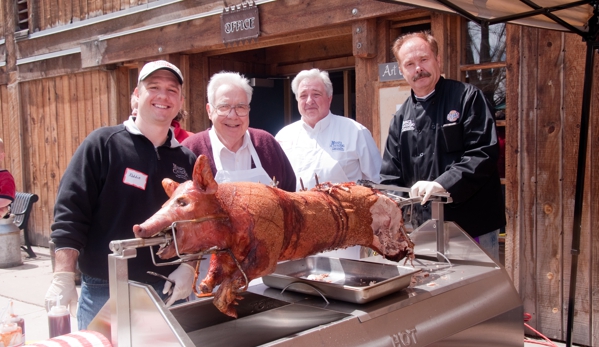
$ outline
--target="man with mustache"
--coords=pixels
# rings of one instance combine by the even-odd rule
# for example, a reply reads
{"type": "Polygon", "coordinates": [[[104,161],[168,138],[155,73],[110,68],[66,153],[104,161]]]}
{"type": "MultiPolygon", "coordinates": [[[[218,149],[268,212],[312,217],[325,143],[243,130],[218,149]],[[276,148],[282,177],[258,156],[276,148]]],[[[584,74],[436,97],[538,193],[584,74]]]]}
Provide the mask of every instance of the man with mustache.
{"type": "Polygon", "coordinates": [[[402,34],[396,41],[392,49],[402,73],[411,88],[411,94],[394,116],[390,126],[381,169],[382,183],[411,187],[410,196],[422,196],[422,204],[415,209],[412,217],[416,227],[430,218],[430,206],[427,201],[433,193],[449,192],[453,202],[444,206],[444,216],[446,221],[454,221],[495,258],[499,258],[498,233],[505,224],[505,209],[497,164],[499,149],[494,119],[487,100],[481,90],[469,84],[443,78],[438,53],[438,45],[434,37],[426,32],[402,34]]]}

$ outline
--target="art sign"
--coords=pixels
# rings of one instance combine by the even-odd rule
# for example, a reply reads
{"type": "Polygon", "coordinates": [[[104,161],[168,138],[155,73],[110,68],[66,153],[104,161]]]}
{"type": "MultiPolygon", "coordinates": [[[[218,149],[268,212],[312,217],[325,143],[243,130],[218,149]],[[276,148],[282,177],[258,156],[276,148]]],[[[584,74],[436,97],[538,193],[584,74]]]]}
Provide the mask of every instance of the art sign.
{"type": "Polygon", "coordinates": [[[404,78],[402,74],[399,69],[397,62],[390,63],[384,63],[378,65],[379,69],[379,81],[383,82],[384,81],[404,80],[404,78]]]}

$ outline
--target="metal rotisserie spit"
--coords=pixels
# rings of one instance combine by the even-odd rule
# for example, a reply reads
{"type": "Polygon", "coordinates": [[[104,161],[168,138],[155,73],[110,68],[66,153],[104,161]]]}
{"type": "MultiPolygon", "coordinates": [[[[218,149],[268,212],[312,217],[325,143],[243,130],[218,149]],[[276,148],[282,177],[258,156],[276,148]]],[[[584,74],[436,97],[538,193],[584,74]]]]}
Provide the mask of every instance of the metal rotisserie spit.
{"type": "Polygon", "coordinates": [[[109,257],[109,270],[111,298],[88,327],[110,338],[114,346],[387,346],[523,346],[523,305],[504,268],[492,260],[456,223],[444,221],[442,204],[449,201],[445,196],[432,199],[432,218],[409,234],[416,246],[414,264],[395,263],[376,255],[358,260],[314,256],[303,259],[279,263],[275,272],[262,278],[263,283],[248,287],[237,309],[238,318],[234,319],[220,312],[212,303],[212,298],[203,298],[167,308],[151,286],[128,280],[127,259],[137,256],[137,249],[164,243],[166,237],[114,241],[111,245],[113,252],[109,257]]]}

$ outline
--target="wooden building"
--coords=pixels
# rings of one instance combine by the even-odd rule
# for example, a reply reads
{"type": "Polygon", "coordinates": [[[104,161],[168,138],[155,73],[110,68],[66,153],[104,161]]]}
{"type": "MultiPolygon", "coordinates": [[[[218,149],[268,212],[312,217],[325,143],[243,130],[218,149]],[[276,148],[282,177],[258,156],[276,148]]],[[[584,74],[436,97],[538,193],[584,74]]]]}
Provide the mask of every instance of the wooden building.
{"type": "MultiPolygon", "coordinates": [[[[0,0],[0,136],[6,144],[7,157],[2,165],[14,174],[18,191],[35,192],[40,198],[30,220],[33,244],[48,246],[54,203],[60,179],[75,149],[94,128],[122,123],[130,113],[129,97],[136,85],[138,69],[147,61],[165,58],[180,67],[185,76],[185,107],[189,114],[182,126],[196,133],[210,126],[205,110],[207,81],[213,73],[223,70],[240,71],[253,81],[255,88],[250,125],[275,132],[298,117],[289,81],[301,70],[314,67],[330,71],[335,86],[334,112],[352,117],[370,129],[379,146],[384,145],[390,116],[410,91],[402,79],[384,80],[378,68],[394,61],[390,48],[395,38],[403,32],[430,29],[439,41],[444,76],[460,80],[472,80],[479,74],[492,70],[504,75],[504,104],[495,105],[506,119],[498,119],[498,128],[505,133],[505,188],[507,213],[505,266],[533,319],[528,323],[552,339],[565,340],[570,272],[575,185],[586,44],[577,35],[506,24],[504,54],[489,62],[471,61],[468,53],[468,21],[458,16],[372,0],[330,0],[326,1],[264,0],[244,5],[257,8],[258,37],[225,43],[221,27],[222,13],[244,10],[240,2],[205,0],[0,0]]],[[[575,310],[574,343],[599,346],[599,233],[599,207],[594,196],[599,193],[599,82],[599,64],[595,64],[594,83],[582,231],[575,310]]]]}

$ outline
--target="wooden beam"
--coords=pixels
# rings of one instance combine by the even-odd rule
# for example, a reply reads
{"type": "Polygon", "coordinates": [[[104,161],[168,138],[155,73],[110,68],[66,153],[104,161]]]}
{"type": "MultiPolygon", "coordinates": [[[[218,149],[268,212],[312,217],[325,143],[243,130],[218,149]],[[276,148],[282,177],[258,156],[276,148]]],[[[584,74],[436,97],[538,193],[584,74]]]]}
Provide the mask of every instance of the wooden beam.
{"type": "Polygon", "coordinates": [[[362,58],[372,58],[376,56],[377,52],[376,27],[376,19],[374,18],[356,21],[352,25],[352,31],[353,53],[354,56],[362,58]]]}
{"type": "Polygon", "coordinates": [[[250,50],[287,45],[290,43],[298,43],[296,44],[307,43],[319,40],[325,40],[342,36],[351,35],[351,25],[347,24],[342,24],[340,25],[320,28],[316,31],[305,31],[297,33],[291,33],[285,37],[263,38],[259,38],[259,40],[248,45],[233,46],[220,49],[214,49],[203,53],[208,56],[229,54],[237,52],[247,52],[249,48],[250,50]]]}
{"type": "Polygon", "coordinates": [[[349,117],[350,115],[353,99],[350,98],[351,90],[351,83],[349,74],[349,70],[344,70],[343,73],[343,93],[344,99],[343,103],[344,107],[344,117],[349,117]]]}
{"type": "MultiPolygon", "coordinates": [[[[161,7],[133,13],[103,21],[96,21],[80,27],[81,22],[72,24],[73,29],[68,30],[69,25],[61,25],[60,28],[65,30],[48,33],[39,32],[24,40],[18,42],[17,59],[25,58],[72,48],[103,35],[107,35],[119,32],[138,29],[175,19],[192,15],[198,13],[209,12],[221,6],[219,2],[204,3],[200,2],[185,2],[181,1],[161,7]]],[[[73,1],[73,18],[83,19],[88,15],[87,8],[87,1],[82,1],[80,6],[78,1],[73,1]]],[[[31,1],[32,13],[35,13],[38,1],[31,1]]],[[[152,37],[146,37],[147,42],[153,42],[152,37]]],[[[30,31],[32,32],[39,27],[31,26],[30,31]]],[[[35,15],[32,24],[37,25],[35,15]]],[[[7,1],[11,3],[15,1],[7,1]]]]}
{"type": "MultiPolygon", "coordinates": [[[[111,38],[105,39],[100,51],[94,48],[95,43],[87,43],[81,46],[82,66],[87,67],[152,56],[161,53],[170,53],[190,51],[195,52],[207,51],[225,48],[220,33],[220,16],[210,16],[182,23],[111,38]],[[155,43],[149,46],[147,42],[155,43]]],[[[305,2],[287,2],[277,1],[260,5],[260,27],[262,35],[257,40],[262,41],[276,38],[285,39],[287,35],[300,32],[318,31],[318,29],[364,19],[399,13],[409,7],[393,4],[389,4],[376,1],[342,0],[331,1],[305,2]],[[290,12],[295,15],[292,21],[289,16],[290,12]]],[[[247,48],[252,48],[250,43],[247,48]]]]}
{"type": "Polygon", "coordinates": [[[355,59],[352,55],[352,57],[347,57],[330,59],[313,62],[308,62],[304,63],[287,65],[278,67],[276,75],[280,75],[285,76],[294,75],[303,70],[315,68],[322,70],[340,69],[347,68],[352,68],[355,64],[355,59]]]}
{"type": "Polygon", "coordinates": [[[284,125],[288,125],[292,123],[292,108],[294,95],[291,88],[291,80],[287,78],[284,82],[284,125]]]}
{"type": "Polygon", "coordinates": [[[356,121],[363,125],[370,130],[372,134],[375,127],[378,127],[379,120],[378,109],[375,94],[378,93],[378,88],[375,88],[376,81],[378,80],[378,66],[375,59],[363,58],[356,57],[355,67],[356,77],[356,121]]]}

